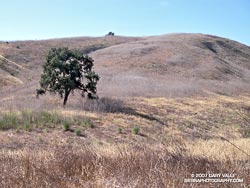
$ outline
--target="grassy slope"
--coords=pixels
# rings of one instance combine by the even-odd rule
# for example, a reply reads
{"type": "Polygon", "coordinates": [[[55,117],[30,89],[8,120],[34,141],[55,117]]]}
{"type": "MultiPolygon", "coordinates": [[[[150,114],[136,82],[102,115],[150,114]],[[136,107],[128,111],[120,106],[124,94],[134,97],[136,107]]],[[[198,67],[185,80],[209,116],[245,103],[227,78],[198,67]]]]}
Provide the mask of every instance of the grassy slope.
{"type": "Polygon", "coordinates": [[[7,86],[15,84],[21,84],[22,82],[19,78],[15,77],[21,72],[26,70],[21,66],[11,61],[0,55],[0,86],[7,86]]]}
{"type": "Polygon", "coordinates": [[[155,97],[184,96],[204,93],[204,90],[231,95],[236,93],[249,92],[250,68],[250,47],[231,40],[212,36],[196,34],[173,34],[154,37],[148,37],[143,40],[122,44],[94,52],[91,54],[98,63],[96,67],[99,72],[103,75],[102,84],[105,85],[105,93],[120,96],[142,96],[146,95],[155,97]],[[113,84],[109,86],[111,80],[113,84]]]}
{"type": "MultiPolygon", "coordinates": [[[[184,178],[189,178],[192,173],[229,173],[233,172],[240,178],[244,179],[244,184],[232,183],[219,184],[220,187],[237,187],[249,184],[249,156],[231,145],[234,144],[245,152],[250,153],[249,138],[242,138],[240,129],[245,126],[242,116],[238,113],[242,106],[249,106],[250,96],[230,97],[217,95],[213,97],[181,98],[177,99],[155,98],[134,98],[130,100],[120,101],[116,99],[105,99],[98,108],[94,105],[88,104],[81,108],[77,99],[71,100],[70,104],[66,109],[61,107],[61,101],[50,97],[44,99],[39,109],[29,111],[16,108],[12,110],[7,108],[11,106],[6,104],[5,114],[9,115],[5,122],[12,121],[16,117],[15,125],[11,130],[0,132],[1,152],[1,162],[0,168],[8,171],[10,173],[0,173],[2,180],[2,187],[30,187],[128,187],[190,187],[190,184],[183,183],[184,178]],[[63,126],[65,119],[70,123],[70,131],[64,131],[63,126]],[[140,127],[139,135],[133,133],[132,128],[136,125],[140,127]],[[75,130],[81,130],[81,136],[76,136],[75,130]],[[88,125],[91,120],[93,126],[88,125]],[[11,170],[13,166],[18,170],[11,170]],[[230,143],[220,137],[226,138],[230,143]],[[118,128],[122,128],[120,133],[118,128]],[[86,111],[91,109],[95,111],[86,111]]],[[[4,98],[5,102],[15,103],[13,99],[4,98]]],[[[196,184],[196,186],[205,187],[209,184],[196,184]]],[[[210,184],[210,186],[218,186],[218,184],[210,184]]]]}
{"type": "MultiPolygon", "coordinates": [[[[210,36],[182,34],[143,38],[126,38],[122,37],[59,39],[61,40],[18,42],[6,44],[1,43],[0,54],[27,69],[32,70],[25,74],[18,74],[25,84],[0,91],[0,126],[4,126],[7,130],[0,132],[1,151],[0,166],[1,187],[156,187],[192,187],[205,186],[209,184],[193,185],[183,183],[183,179],[190,177],[190,173],[204,173],[208,171],[215,173],[222,173],[233,172],[244,179],[244,185],[249,184],[249,157],[226,141],[220,138],[225,138],[246,152],[250,152],[250,141],[242,131],[245,126],[243,107],[249,106],[250,96],[243,93],[249,90],[243,87],[248,82],[249,60],[247,54],[250,48],[235,42],[210,36]],[[50,47],[61,46],[67,46],[71,48],[92,49],[96,44],[98,48],[106,47],[90,54],[96,59],[95,68],[100,72],[102,79],[99,89],[100,100],[99,104],[83,101],[76,92],[74,97],[71,96],[67,107],[62,109],[60,98],[48,95],[39,99],[35,99],[35,90],[38,86],[39,74],[43,57],[50,47]],[[62,131],[66,120],[70,125],[70,131],[62,131]],[[138,135],[134,134],[132,130],[134,126],[140,126],[140,131],[138,135]],[[81,129],[81,136],[76,136],[74,130],[81,129]],[[216,94],[210,91],[215,91],[229,95],[216,94]],[[237,70],[243,76],[237,77],[237,70]],[[207,77],[206,71],[212,76],[207,77]],[[229,72],[222,68],[229,68],[229,72]],[[235,92],[234,85],[238,86],[235,92]],[[230,95],[236,93],[240,95],[230,95]]],[[[215,187],[239,187],[240,184],[211,184],[215,187]]]]}

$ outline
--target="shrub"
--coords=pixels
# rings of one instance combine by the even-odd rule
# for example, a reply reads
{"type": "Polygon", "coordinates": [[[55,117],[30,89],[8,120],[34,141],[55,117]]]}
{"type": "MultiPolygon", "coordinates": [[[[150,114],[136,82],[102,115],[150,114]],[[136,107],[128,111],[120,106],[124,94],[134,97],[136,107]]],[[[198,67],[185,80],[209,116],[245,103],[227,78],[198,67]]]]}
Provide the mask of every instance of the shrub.
{"type": "Polygon", "coordinates": [[[121,134],[123,129],[120,127],[118,129],[118,133],[121,134]]]}
{"type": "Polygon", "coordinates": [[[64,131],[69,131],[70,127],[70,123],[69,122],[65,120],[63,123],[63,127],[64,131]]]}
{"type": "Polygon", "coordinates": [[[132,129],[132,132],[137,135],[137,133],[138,135],[140,131],[140,127],[136,125],[136,127],[135,125],[132,129]]]}
{"type": "Polygon", "coordinates": [[[78,127],[75,131],[76,136],[81,136],[81,131],[78,127]]]}
{"type": "Polygon", "coordinates": [[[89,119],[85,119],[83,123],[85,124],[83,125],[89,128],[94,128],[94,126],[93,122],[89,119]]]}

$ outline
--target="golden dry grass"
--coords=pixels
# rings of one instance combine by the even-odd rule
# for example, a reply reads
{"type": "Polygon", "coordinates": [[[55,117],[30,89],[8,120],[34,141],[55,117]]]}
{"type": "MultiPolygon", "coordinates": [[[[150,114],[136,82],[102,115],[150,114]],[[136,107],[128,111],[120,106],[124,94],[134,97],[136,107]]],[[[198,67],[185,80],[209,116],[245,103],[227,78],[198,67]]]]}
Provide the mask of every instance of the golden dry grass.
{"type": "Polygon", "coordinates": [[[80,146],[65,146],[53,145],[42,150],[21,149],[13,151],[1,151],[0,163],[1,187],[11,187],[15,188],[30,187],[63,187],[67,188],[80,187],[91,187],[95,188],[114,187],[191,187],[220,187],[224,188],[233,187],[242,187],[249,184],[249,175],[246,166],[249,165],[249,161],[244,160],[236,162],[235,159],[217,160],[209,160],[204,155],[198,156],[185,154],[185,149],[177,145],[171,145],[176,148],[170,152],[162,145],[148,146],[147,144],[117,145],[107,145],[107,144],[95,146],[83,144],[80,146]],[[189,178],[192,173],[208,173],[235,173],[240,178],[244,180],[244,183],[225,184],[207,183],[194,184],[184,183],[184,178],[189,178]]]}
{"type": "MultiPolygon", "coordinates": [[[[119,98],[105,99],[101,104],[106,106],[98,106],[94,103],[88,103],[80,109],[77,97],[71,100],[68,107],[64,108],[60,107],[61,100],[56,100],[51,97],[46,97],[43,102],[52,103],[47,112],[56,112],[60,118],[69,118],[83,121],[86,117],[94,123],[94,128],[86,127],[81,127],[82,136],[77,136],[71,131],[64,132],[60,121],[52,128],[47,126],[33,127],[31,132],[12,129],[0,133],[1,150],[0,167],[1,187],[26,187],[56,187],[60,188],[87,187],[99,188],[108,187],[118,188],[123,187],[179,187],[215,187],[228,188],[245,187],[250,183],[249,164],[249,156],[245,153],[250,153],[250,138],[242,138],[239,128],[244,122],[238,112],[243,106],[249,106],[249,95],[245,95],[232,97],[220,95],[214,95],[209,97],[177,98],[173,99],[159,98],[119,98]],[[236,183],[212,184],[204,183],[196,184],[184,183],[184,178],[190,178],[191,173],[235,173],[239,179],[243,179],[244,183],[236,183]],[[135,125],[140,126],[141,130],[139,135],[134,135],[131,128],[135,125]],[[117,132],[118,127],[122,128],[122,133],[117,132]],[[226,138],[228,142],[220,137],[226,138]]],[[[15,112],[20,118],[24,109],[10,109],[6,106],[1,108],[1,114],[15,112]]],[[[75,129],[79,126],[73,122],[71,129],[75,129]]],[[[30,108],[30,112],[35,111],[30,108]]]]}

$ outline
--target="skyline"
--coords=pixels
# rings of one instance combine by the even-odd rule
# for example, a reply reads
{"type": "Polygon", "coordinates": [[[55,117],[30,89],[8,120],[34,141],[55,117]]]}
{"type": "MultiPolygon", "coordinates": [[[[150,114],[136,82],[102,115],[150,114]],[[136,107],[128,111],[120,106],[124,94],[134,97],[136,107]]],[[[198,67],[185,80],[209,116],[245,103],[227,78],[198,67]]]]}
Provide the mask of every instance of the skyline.
{"type": "Polygon", "coordinates": [[[55,0],[51,1],[47,0],[40,1],[24,0],[12,0],[4,2],[0,2],[0,6],[3,7],[0,13],[1,28],[0,33],[0,41],[30,40],[34,40],[71,37],[86,36],[103,36],[112,30],[116,35],[133,36],[146,36],[159,35],[173,33],[201,33],[214,35],[235,40],[250,46],[250,38],[248,37],[250,32],[250,1],[244,0],[235,1],[233,0],[194,0],[190,1],[178,0],[157,0],[153,1],[145,0],[129,0],[125,1],[107,0],[106,1],[96,0],[89,1],[83,0],[55,0]]]}

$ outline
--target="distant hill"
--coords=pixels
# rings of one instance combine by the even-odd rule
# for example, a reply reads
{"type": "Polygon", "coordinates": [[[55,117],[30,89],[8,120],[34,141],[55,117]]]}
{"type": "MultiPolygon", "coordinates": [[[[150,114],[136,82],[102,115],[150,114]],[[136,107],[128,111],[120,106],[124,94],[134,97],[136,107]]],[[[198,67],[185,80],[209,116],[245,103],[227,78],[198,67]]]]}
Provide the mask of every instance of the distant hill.
{"type": "Polygon", "coordinates": [[[83,53],[88,53],[95,59],[95,68],[101,77],[99,88],[100,95],[125,96],[186,96],[214,92],[229,95],[250,91],[250,47],[235,41],[215,36],[199,34],[168,34],[168,35],[145,37],[126,37],[116,36],[94,37],[83,37],[35,41],[22,41],[6,43],[0,43],[0,53],[8,62],[12,62],[15,64],[2,63],[1,72],[6,72],[6,66],[9,67],[8,72],[11,77],[10,70],[18,73],[14,76],[26,83],[31,82],[28,78],[32,77],[34,84],[38,82],[45,56],[49,49],[53,47],[65,47],[81,49],[83,53]],[[29,70],[35,70],[25,74],[20,74],[21,68],[29,70]]]}
{"type": "Polygon", "coordinates": [[[83,53],[88,53],[114,45],[119,44],[126,42],[139,40],[135,37],[109,36],[104,37],[80,37],[70,38],[56,39],[33,41],[27,41],[5,42],[0,42],[0,86],[13,85],[24,82],[29,82],[31,77],[36,77],[37,80],[40,73],[42,66],[40,65],[45,61],[45,57],[49,50],[54,47],[67,47],[72,48],[81,49],[83,53]],[[35,70],[28,73],[26,72],[20,71],[20,67],[27,70],[35,70]],[[39,74],[36,73],[39,72],[39,74]]]}
{"type": "Polygon", "coordinates": [[[141,40],[122,44],[96,51],[91,54],[98,63],[98,69],[103,75],[103,83],[115,83],[112,85],[107,85],[105,89],[115,90],[120,94],[129,92],[132,95],[153,95],[166,96],[164,95],[179,96],[190,94],[203,93],[207,91],[217,92],[227,94],[249,91],[250,81],[250,47],[234,41],[220,37],[200,34],[171,34],[159,36],[146,37],[141,40]]]}

